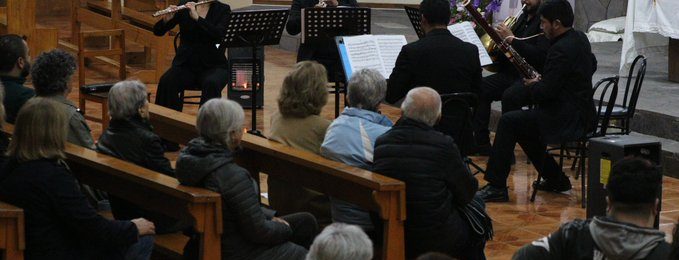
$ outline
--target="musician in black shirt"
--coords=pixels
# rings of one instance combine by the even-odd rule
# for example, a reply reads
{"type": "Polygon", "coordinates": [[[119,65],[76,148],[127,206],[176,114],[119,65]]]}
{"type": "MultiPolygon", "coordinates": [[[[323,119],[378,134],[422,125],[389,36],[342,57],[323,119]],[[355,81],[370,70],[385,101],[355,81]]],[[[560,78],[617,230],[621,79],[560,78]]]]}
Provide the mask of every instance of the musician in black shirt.
{"type": "Polygon", "coordinates": [[[179,24],[180,42],[171,66],[160,78],[156,98],[156,104],[179,111],[183,109],[183,102],[178,95],[188,86],[200,86],[202,91],[201,104],[212,98],[220,97],[222,89],[226,86],[229,76],[224,47],[216,47],[221,43],[231,11],[229,5],[216,1],[206,4],[197,5],[193,2],[181,0],[179,4],[184,4],[189,8],[173,13],[167,14],[155,24],[153,30],[155,35],[162,36],[179,24]]]}
{"type": "MultiPolygon", "coordinates": [[[[528,101],[526,92],[521,81],[521,76],[504,55],[496,48],[493,55],[499,58],[496,62],[497,73],[483,78],[480,88],[479,103],[474,120],[474,124],[476,141],[480,155],[487,155],[490,148],[489,129],[489,119],[491,111],[491,102],[501,100],[503,113],[522,108],[528,101]]],[[[523,13],[518,17],[514,26],[510,28],[503,24],[496,27],[498,34],[504,39],[531,65],[540,73],[544,64],[549,42],[545,36],[539,36],[524,40],[515,40],[515,38],[529,37],[541,33],[539,14],[537,12],[542,0],[521,0],[525,5],[523,13]]]]}
{"type": "Polygon", "coordinates": [[[592,98],[592,76],[597,66],[596,57],[592,54],[590,44],[585,34],[571,28],[573,21],[573,12],[567,0],[546,0],[540,8],[541,25],[551,45],[548,51],[542,75],[534,79],[525,79],[523,88],[528,94],[529,99],[536,104],[536,108],[528,110],[517,110],[504,113],[499,121],[498,127],[488,163],[487,171],[484,178],[490,183],[480,190],[477,194],[486,201],[508,201],[507,180],[511,167],[510,163],[516,143],[520,144],[537,171],[541,173],[545,179],[536,185],[536,189],[554,192],[563,192],[571,189],[570,181],[551,155],[546,150],[546,144],[556,144],[581,139],[596,126],[597,117],[592,98]]]}
{"type": "MultiPolygon", "coordinates": [[[[340,64],[339,53],[333,38],[326,41],[317,43],[300,43],[297,56],[297,62],[308,60],[314,60],[324,65],[328,74],[328,81],[333,82],[336,80],[336,73],[339,72],[341,78],[343,73],[339,71],[341,67],[340,64]]],[[[301,26],[301,10],[304,8],[331,8],[339,6],[358,7],[357,0],[293,0],[290,11],[290,15],[286,25],[286,31],[291,35],[296,35],[300,33],[303,28],[301,26]]],[[[341,82],[344,79],[340,78],[341,82]]]]}

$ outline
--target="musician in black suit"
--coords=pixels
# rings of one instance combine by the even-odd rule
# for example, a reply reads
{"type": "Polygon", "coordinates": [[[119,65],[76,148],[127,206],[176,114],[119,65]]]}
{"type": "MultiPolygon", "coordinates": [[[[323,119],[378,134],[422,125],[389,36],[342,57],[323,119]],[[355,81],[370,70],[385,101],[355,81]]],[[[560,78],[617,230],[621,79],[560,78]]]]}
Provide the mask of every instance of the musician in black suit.
{"type": "Polygon", "coordinates": [[[530,110],[516,110],[503,114],[499,122],[485,177],[489,183],[477,193],[487,201],[508,201],[508,195],[506,181],[511,168],[510,161],[514,151],[515,143],[519,143],[537,171],[545,178],[535,188],[553,192],[563,192],[571,189],[570,181],[553,158],[546,150],[546,144],[557,144],[582,138],[595,127],[597,118],[592,98],[592,76],[597,66],[596,57],[592,54],[590,44],[584,33],[572,29],[573,19],[573,11],[567,0],[548,0],[540,6],[541,24],[546,36],[552,43],[547,55],[542,76],[535,79],[524,79],[524,87],[537,107],[530,110]]]}
{"type": "MultiPolygon", "coordinates": [[[[340,64],[339,53],[336,45],[333,39],[326,40],[328,41],[316,43],[301,43],[298,50],[297,58],[297,62],[308,60],[314,60],[324,65],[328,74],[328,80],[334,82],[336,78],[336,74],[341,67],[340,64]]],[[[296,35],[300,33],[302,29],[301,24],[301,10],[304,8],[323,8],[323,2],[326,8],[331,8],[339,6],[358,7],[357,0],[293,0],[288,20],[286,26],[286,31],[291,35],[296,35]]]]}
{"type": "Polygon", "coordinates": [[[405,97],[408,91],[415,87],[422,86],[431,87],[441,94],[460,92],[478,92],[481,79],[481,69],[478,50],[475,45],[464,42],[451,34],[447,27],[450,20],[450,2],[445,0],[423,0],[420,5],[422,30],[426,33],[425,37],[415,42],[403,46],[388,81],[386,101],[393,104],[405,97]]]}
{"type": "Polygon", "coordinates": [[[198,86],[202,89],[201,104],[212,98],[221,97],[221,91],[226,85],[230,76],[227,67],[227,61],[225,55],[225,48],[216,46],[223,39],[231,10],[229,5],[217,1],[207,4],[197,5],[193,2],[181,0],[179,4],[186,4],[187,9],[166,15],[153,26],[154,34],[160,37],[179,24],[180,42],[171,66],[160,79],[156,97],[156,104],[179,111],[183,109],[183,102],[179,97],[179,93],[183,91],[186,86],[198,86]]]}
{"type": "MultiPolygon", "coordinates": [[[[529,101],[527,92],[523,86],[522,77],[497,47],[491,55],[498,57],[496,61],[497,73],[484,77],[481,84],[479,95],[479,104],[476,111],[474,121],[476,144],[481,155],[487,155],[490,149],[489,129],[489,120],[492,102],[502,100],[502,113],[522,108],[529,101]]],[[[504,39],[532,66],[541,73],[545,61],[547,50],[549,46],[549,41],[544,35],[524,40],[514,39],[528,37],[541,33],[539,14],[537,12],[542,0],[521,0],[525,5],[524,12],[517,19],[512,29],[503,24],[495,28],[499,36],[504,39]]]]}

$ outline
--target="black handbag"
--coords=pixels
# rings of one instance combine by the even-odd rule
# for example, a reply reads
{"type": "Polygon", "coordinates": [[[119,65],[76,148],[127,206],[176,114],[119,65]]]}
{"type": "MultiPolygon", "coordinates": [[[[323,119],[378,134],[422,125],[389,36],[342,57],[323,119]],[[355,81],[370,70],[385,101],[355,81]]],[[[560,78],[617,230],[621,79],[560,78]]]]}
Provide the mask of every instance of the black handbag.
{"type": "Polygon", "coordinates": [[[485,210],[485,204],[481,198],[475,195],[471,202],[464,206],[459,208],[460,211],[463,215],[474,234],[485,241],[492,240],[494,232],[493,231],[492,220],[485,210]]]}

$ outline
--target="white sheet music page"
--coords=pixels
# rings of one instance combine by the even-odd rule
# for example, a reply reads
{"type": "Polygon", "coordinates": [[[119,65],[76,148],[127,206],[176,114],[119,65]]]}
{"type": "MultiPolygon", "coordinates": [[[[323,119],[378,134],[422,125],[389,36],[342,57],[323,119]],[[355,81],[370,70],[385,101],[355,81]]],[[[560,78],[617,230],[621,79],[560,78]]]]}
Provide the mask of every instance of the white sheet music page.
{"type": "Polygon", "coordinates": [[[492,64],[492,61],[488,53],[482,43],[479,37],[474,30],[470,22],[463,22],[450,25],[446,28],[455,36],[464,41],[476,45],[478,49],[481,66],[492,64]]]}
{"type": "Polygon", "coordinates": [[[379,49],[379,53],[381,57],[384,67],[384,71],[383,75],[385,79],[389,78],[395,65],[396,60],[403,46],[407,44],[407,41],[404,35],[374,35],[378,45],[379,49]]]}
{"type": "Polygon", "coordinates": [[[370,68],[379,71],[382,75],[386,74],[379,52],[377,43],[375,39],[372,35],[362,35],[358,36],[345,37],[343,38],[352,72],[354,72],[366,68],[370,68]]]}

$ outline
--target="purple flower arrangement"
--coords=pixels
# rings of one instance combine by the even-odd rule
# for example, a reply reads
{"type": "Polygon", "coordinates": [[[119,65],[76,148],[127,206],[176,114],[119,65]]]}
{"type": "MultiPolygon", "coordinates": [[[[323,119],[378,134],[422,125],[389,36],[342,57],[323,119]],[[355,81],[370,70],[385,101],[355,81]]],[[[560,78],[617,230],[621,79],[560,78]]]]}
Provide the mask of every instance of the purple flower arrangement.
{"type": "MultiPolygon", "coordinates": [[[[503,0],[472,0],[472,4],[484,17],[489,23],[492,23],[492,14],[497,13],[500,9],[503,0]]],[[[451,19],[450,24],[468,21],[472,22],[474,26],[475,22],[471,16],[467,12],[465,8],[457,5],[465,0],[450,0],[451,10],[451,19]]]]}

